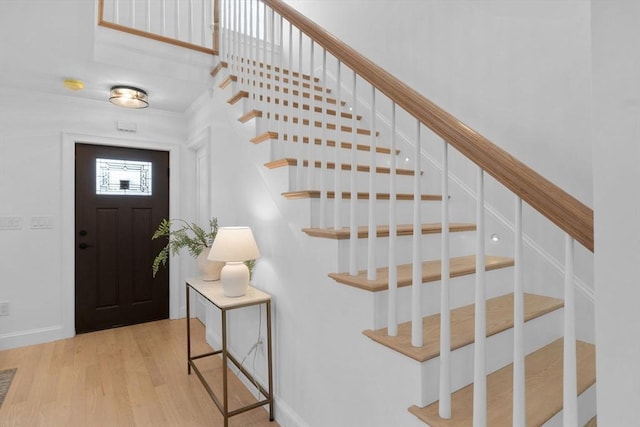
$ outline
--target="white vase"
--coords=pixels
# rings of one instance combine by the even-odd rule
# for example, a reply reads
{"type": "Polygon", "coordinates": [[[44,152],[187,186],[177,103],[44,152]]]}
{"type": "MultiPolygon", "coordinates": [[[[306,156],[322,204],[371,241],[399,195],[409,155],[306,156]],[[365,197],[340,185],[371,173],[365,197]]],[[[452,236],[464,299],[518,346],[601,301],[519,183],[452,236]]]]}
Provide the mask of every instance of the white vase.
{"type": "Polygon", "coordinates": [[[214,281],[220,279],[220,272],[225,264],[224,262],[212,261],[207,259],[210,249],[211,248],[204,248],[196,260],[201,279],[205,281],[214,281]]]}

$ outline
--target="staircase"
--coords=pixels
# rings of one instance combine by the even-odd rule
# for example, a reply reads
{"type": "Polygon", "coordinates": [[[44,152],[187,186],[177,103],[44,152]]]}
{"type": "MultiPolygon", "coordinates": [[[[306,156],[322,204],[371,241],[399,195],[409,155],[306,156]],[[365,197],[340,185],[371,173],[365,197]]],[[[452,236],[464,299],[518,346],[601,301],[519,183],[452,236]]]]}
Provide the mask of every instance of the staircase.
{"type": "MultiPolygon", "coordinates": [[[[562,369],[563,339],[559,338],[532,351],[525,357],[527,402],[526,425],[531,426],[545,425],[562,411],[562,369]]],[[[425,363],[440,356],[440,313],[423,317],[423,346],[417,347],[411,344],[411,321],[399,323],[397,335],[390,336],[386,327],[375,330],[364,330],[363,334],[377,343],[418,362],[425,363]]],[[[512,426],[513,363],[509,363],[487,375],[487,426],[512,426]]],[[[467,384],[452,394],[452,417],[447,419],[439,417],[439,402],[435,401],[421,407],[414,405],[409,408],[410,412],[430,426],[473,426],[473,384],[467,384]]],[[[308,145],[308,128],[312,120],[299,117],[311,109],[312,105],[294,103],[291,121],[295,124],[303,124],[298,129],[299,134],[287,134],[281,139],[276,117],[274,129],[263,123],[256,123],[257,135],[250,141],[256,144],[265,143],[288,145],[283,152],[294,152],[299,142],[308,145]]],[[[514,324],[514,293],[508,293],[486,300],[486,337],[512,331],[514,324]]],[[[452,351],[468,348],[474,343],[474,326],[475,304],[469,304],[452,309],[450,314],[452,351]]],[[[276,86],[278,91],[309,99],[316,93],[332,91],[322,86],[322,82],[315,78],[314,91],[309,90],[312,77],[295,75],[285,81],[290,87],[280,87],[277,75],[267,72],[272,68],[258,63],[256,74],[266,78],[266,87],[276,86]],[[298,93],[301,84],[307,92],[298,93]]],[[[337,282],[369,292],[384,292],[388,290],[390,268],[378,266],[375,279],[367,279],[367,269],[358,270],[355,275],[345,272],[330,272],[329,276],[337,282]]],[[[595,347],[591,344],[579,341],[576,345],[578,379],[577,392],[582,394],[595,384],[595,347]]],[[[524,321],[529,322],[562,310],[564,302],[560,299],[524,293],[524,321]]],[[[224,73],[218,87],[230,89],[228,103],[233,104],[251,97],[251,92],[240,89],[242,78],[227,70],[227,64],[223,63],[213,74],[224,73]]],[[[308,227],[300,230],[313,238],[349,241],[351,237],[350,227],[308,227]]],[[[450,278],[476,274],[476,255],[465,255],[449,258],[450,278]]],[[[302,164],[296,158],[284,157],[265,162],[265,167],[271,170],[281,168],[298,169],[321,168],[323,162],[303,159],[302,164]]],[[[422,283],[437,287],[441,279],[441,259],[422,261],[422,283]]],[[[487,271],[514,267],[513,258],[489,254],[484,264],[487,271]]],[[[322,191],[315,189],[283,191],[282,196],[288,199],[319,199],[322,191]]],[[[398,264],[397,269],[397,287],[412,286],[412,264],[398,264]]],[[[324,123],[313,119],[313,126],[333,130],[340,126],[344,139],[348,139],[354,129],[336,122],[324,123]]],[[[244,123],[263,119],[270,114],[255,107],[237,119],[244,123]]],[[[477,225],[471,223],[449,223],[449,233],[474,233],[477,225]]],[[[439,235],[442,231],[441,223],[421,223],[420,235],[439,235]]],[[[414,234],[413,224],[398,224],[395,228],[396,236],[411,239],[414,234]]],[[[319,139],[315,143],[336,150],[352,150],[352,143],[345,141],[338,148],[334,140],[323,141],[319,139]]],[[[326,109],[332,119],[337,116],[336,110],[328,108],[340,100],[332,99],[326,107],[313,107],[314,112],[320,114],[326,109]]],[[[391,226],[379,225],[374,228],[377,238],[389,237],[391,226]]],[[[378,157],[401,154],[386,147],[376,146],[375,151],[378,157]]],[[[420,199],[425,203],[442,202],[442,196],[437,194],[423,194],[420,199]]],[[[369,226],[360,224],[357,228],[357,239],[369,238],[369,226]]],[[[398,177],[414,178],[416,170],[396,169],[398,177]]],[[[363,175],[371,174],[373,168],[367,164],[358,164],[356,170],[363,175]]],[[[389,203],[389,193],[375,192],[378,203],[389,203]]],[[[397,201],[413,201],[413,194],[397,193],[397,201]]],[[[389,167],[375,167],[375,173],[381,175],[391,174],[389,167]]],[[[357,200],[369,200],[371,196],[369,192],[358,192],[357,200]]],[[[358,143],[357,149],[364,152],[374,151],[369,145],[358,143]]],[[[350,163],[342,163],[339,169],[348,173],[353,169],[350,163]]],[[[359,135],[371,135],[369,128],[361,127],[356,130],[359,135]]],[[[352,192],[343,191],[340,198],[348,201],[352,198],[352,192]]],[[[350,112],[340,112],[340,116],[348,121],[353,119],[350,112]]],[[[326,170],[335,170],[336,162],[327,162],[326,170]]],[[[335,192],[327,190],[327,199],[335,199],[335,192]]],[[[594,414],[586,410],[589,420],[594,414]]],[[[276,103],[281,102],[281,98],[273,98],[276,103]]],[[[284,75],[293,74],[282,69],[284,75]]],[[[356,120],[362,123],[362,115],[356,120]]],[[[377,165],[385,161],[379,158],[377,165]]],[[[291,170],[294,177],[298,172],[291,170]]]]}
{"type": "Polygon", "coordinates": [[[218,17],[220,25],[219,65],[211,72],[220,90],[226,91],[227,103],[240,109],[238,121],[256,128],[249,142],[267,147],[264,168],[271,173],[286,171],[287,183],[280,196],[288,200],[308,200],[312,207],[308,224],[300,231],[336,253],[339,270],[325,272],[336,284],[355,289],[375,305],[374,327],[361,332],[382,351],[394,352],[407,366],[416,367],[415,381],[421,391],[407,405],[409,412],[429,426],[583,426],[595,417],[595,347],[576,339],[573,262],[574,241],[593,251],[592,213],[588,208],[358,54],[279,0],[249,1],[223,0],[218,17]],[[523,201],[552,221],[565,235],[564,298],[525,292],[522,220],[523,201]],[[517,197],[512,249],[488,253],[483,177],[488,173],[517,197]],[[452,196],[447,150],[450,145],[470,160],[468,168],[477,168],[478,183],[470,209],[452,196]],[[439,165],[424,158],[423,133],[427,128],[444,141],[439,165]],[[396,107],[416,120],[416,135],[405,142],[399,140],[401,125],[396,125],[396,107]],[[375,105],[391,102],[391,113],[375,105]],[[333,60],[333,75],[328,74],[327,57],[333,60]],[[379,117],[392,117],[380,123],[379,117]]]}

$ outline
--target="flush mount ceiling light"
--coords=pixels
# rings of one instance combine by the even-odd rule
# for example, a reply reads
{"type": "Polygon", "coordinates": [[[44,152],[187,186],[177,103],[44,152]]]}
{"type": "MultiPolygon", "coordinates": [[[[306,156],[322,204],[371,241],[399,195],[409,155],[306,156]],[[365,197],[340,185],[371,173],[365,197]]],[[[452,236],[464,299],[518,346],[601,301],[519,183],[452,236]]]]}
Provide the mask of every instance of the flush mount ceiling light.
{"type": "Polygon", "coordinates": [[[118,85],[111,88],[109,101],[114,104],[122,107],[138,109],[147,107],[149,106],[147,93],[143,90],[135,87],[118,85]]]}

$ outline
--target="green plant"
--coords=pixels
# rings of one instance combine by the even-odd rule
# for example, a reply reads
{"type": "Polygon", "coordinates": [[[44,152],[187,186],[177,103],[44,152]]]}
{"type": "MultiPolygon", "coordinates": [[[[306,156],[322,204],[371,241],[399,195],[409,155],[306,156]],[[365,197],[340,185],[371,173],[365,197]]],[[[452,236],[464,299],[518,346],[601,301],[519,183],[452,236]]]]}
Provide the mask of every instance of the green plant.
{"type": "Polygon", "coordinates": [[[155,239],[164,237],[168,238],[167,244],[158,254],[155,258],[152,265],[153,273],[154,278],[161,265],[165,267],[170,255],[176,255],[181,249],[186,248],[193,257],[197,257],[201,253],[203,249],[211,246],[217,234],[218,228],[218,219],[214,217],[209,220],[209,231],[205,231],[204,229],[196,224],[181,219],[171,220],[163,219],[151,239],[155,239]],[[180,224],[179,228],[171,230],[175,222],[180,224]]]}

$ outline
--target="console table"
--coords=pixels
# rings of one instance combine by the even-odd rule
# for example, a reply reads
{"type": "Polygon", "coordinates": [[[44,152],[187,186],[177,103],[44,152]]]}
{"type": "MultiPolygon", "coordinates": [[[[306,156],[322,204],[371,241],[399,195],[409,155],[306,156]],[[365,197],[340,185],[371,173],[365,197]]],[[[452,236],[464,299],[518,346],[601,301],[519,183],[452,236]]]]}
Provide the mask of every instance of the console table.
{"type": "Polygon", "coordinates": [[[268,404],[270,421],[274,420],[273,380],[272,373],[272,348],[271,325],[271,295],[250,286],[246,294],[239,297],[226,297],[223,292],[222,286],[219,281],[204,281],[200,279],[186,279],[186,288],[187,344],[188,368],[188,375],[193,370],[224,417],[224,427],[228,427],[228,418],[262,406],[268,404]],[[266,391],[255,379],[228,351],[227,344],[227,311],[263,304],[266,308],[267,340],[268,388],[266,391]],[[190,289],[195,291],[219,309],[221,314],[222,349],[198,355],[191,355],[190,301],[190,289]],[[264,399],[237,409],[230,411],[228,404],[228,392],[227,369],[229,360],[238,368],[240,372],[257,386],[264,399]],[[201,358],[213,356],[218,354],[222,355],[222,401],[216,396],[197,366],[194,361],[201,358]]]}

